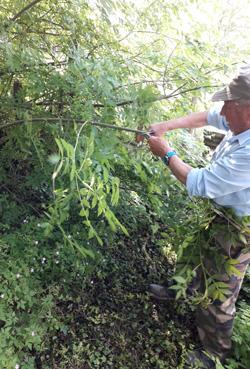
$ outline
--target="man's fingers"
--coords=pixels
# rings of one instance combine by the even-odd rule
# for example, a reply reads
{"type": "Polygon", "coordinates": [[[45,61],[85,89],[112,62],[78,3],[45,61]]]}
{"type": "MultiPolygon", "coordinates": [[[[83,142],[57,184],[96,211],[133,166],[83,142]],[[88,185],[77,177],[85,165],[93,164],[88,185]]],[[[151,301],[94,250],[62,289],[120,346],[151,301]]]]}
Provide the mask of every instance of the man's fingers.
{"type": "Polygon", "coordinates": [[[150,135],[149,139],[148,140],[149,144],[154,142],[161,141],[161,137],[160,139],[159,137],[150,135]]]}
{"type": "Polygon", "coordinates": [[[158,143],[160,139],[159,138],[154,136],[150,136],[149,140],[148,138],[148,143],[151,150],[157,143],[158,143]]]}
{"type": "Polygon", "coordinates": [[[148,130],[150,131],[148,133],[152,136],[156,136],[156,133],[154,129],[153,128],[148,130]]]}
{"type": "Polygon", "coordinates": [[[135,137],[135,141],[138,143],[143,142],[145,137],[144,136],[140,134],[136,134],[135,137]]]}

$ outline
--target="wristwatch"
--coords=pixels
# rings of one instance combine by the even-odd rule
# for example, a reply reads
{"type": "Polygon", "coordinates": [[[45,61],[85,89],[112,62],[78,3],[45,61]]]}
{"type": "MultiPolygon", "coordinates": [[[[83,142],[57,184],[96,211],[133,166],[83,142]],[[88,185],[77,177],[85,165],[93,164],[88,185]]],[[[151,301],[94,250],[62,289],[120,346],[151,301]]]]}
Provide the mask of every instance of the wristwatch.
{"type": "Polygon", "coordinates": [[[177,155],[177,153],[173,150],[169,151],[165,154],[165,156],[161,158],[163,162],[167,165],[169,165],[170,158],[177,155]]]}

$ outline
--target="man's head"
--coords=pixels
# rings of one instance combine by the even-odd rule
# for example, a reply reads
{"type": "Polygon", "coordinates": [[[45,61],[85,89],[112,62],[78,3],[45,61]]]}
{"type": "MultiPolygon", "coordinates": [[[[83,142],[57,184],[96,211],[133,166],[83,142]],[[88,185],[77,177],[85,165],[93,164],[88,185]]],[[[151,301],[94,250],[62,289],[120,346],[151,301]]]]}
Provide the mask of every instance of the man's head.
{"type": "Polygon", "coordinates": [[[225,101],[220,114],[224,116],[229,124],[231,130],[236,134],[240,133],[250,128],[250,63],[241,68],[238,75],[223,89],[215,93],[212,98],[212,101],[225,101]]]}

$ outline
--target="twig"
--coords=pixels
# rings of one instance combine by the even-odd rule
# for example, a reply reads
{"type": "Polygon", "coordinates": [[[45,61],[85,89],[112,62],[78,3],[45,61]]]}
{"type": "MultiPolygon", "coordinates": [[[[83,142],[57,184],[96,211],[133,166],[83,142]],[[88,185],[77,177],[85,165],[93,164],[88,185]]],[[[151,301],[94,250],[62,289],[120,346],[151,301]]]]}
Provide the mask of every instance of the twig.
{"type": "MultiPolygon", "coordinates": [[[[219,66],[210,70],[209,69],[206,73],[205,71],[205,75],[215,72],[215,71],[224,69],[224,64],[223,66],[219,66]]],[[[245,62],[243,61],[238,61],[240,62],[236,62],[229,64],[232,66],[239,64],[241,62],[245,62]]]]}
{"type": "Polygon", "coordinates": [[[184,82],[181,86],[175,89],[175,90],[170,93],[172,94],[167,95],[163,95],[165,96],[171,98],[169,97],[176,96],[174,95],[178,92],[176,91],[180,91],[188,82],[184,82]]]}
{"type": "Polygon", "coordinates": [[[185,90],[183,90],[178,93],[172,93],[166,96],[162,96],[157,99],[159,101],[166,99],[168,99],[172,97],[175,97],[179,95],[184,94],[188,92],[189,92],[202,89],[205,88],[211,88],[218,87],[218,85],[214,85],[210,86],[200,86],[192,88],[185,90]]]}
{"type": "Polygon", "coordinates": [[[181,40],[177,38],[175,38],[163,33],[155,31],[149,31],[139,30],[135,30],[130,33],[143,33],[156,34],[167,38],[174,41],[181,42],[181,40]]]}
{"type": "Polygon", "coordinates": [[[122,88],[129,87],[134,85],[138,85],[138,84],[140,85],[146,83],[162,84],[165,82],[163,81],[155,79],[157,80],[149,80],[145,79],[145,80],[133,82],[127,84],[116,86],[118,87],[114,87],[114,91],[115,90],[122,88]]]}
{"type": "Polygon", "coordinates": [[[27,11],[32,7],[38,3],[42,1],[43,0],[33,0],[32,2],[25,7],[20,11],[12,18],[10,20],[14,22],[17,19],[25,12],[27,11]]]}
{"type": "Polygon", "coordinates": [[[176,43],[176,44],[169,55],[167,60],[166,62],[166,66],[163,74],[163,78],[164,82],[163,87],[164,94],[166,95],[166,92],[165,85],[167,81],[166,80],[166,76],[168,68],[169,63],[175,51],[179,45],[180,43],[180,41],[176,43]]]}
{"type": "Polygon", "coordinates": [[[133,60],[131,57],[131,61],[132,60],[138,64],[141,64],[142,65],[148,69],[159,74],[162,74],[162,71],[160,70],[155,69],[150,66],[149,66],[146,64],[142,63],[142,62],[137,60],[133,58],[133,60]]]}
{"type": "Polygon", "coordinates": [[[151,263],[150,264],[155,266],[152,259],[148,253],[146,247],[148,242],[149,236],[148,237],[147,235],[146,240],[142,245],[142,252],[143,252],[146,259],[147,260],[151,263]]]}

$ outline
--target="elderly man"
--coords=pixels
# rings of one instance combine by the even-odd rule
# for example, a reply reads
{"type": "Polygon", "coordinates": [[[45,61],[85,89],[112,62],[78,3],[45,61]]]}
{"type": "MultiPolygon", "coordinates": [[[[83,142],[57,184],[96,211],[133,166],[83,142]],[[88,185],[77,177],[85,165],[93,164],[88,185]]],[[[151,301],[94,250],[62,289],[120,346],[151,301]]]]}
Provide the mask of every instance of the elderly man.
{"type": "MultiPolygon", "coordinates": [[[[151,125],[150,130],[151,136],[148,141],[151,152],[160,157],[176,177],[180,181],[185,185],[190,196],[198,196],[211,199],[220,207],[232,209],[236,216],[242,217],[250,216],[250,65],[245,65],[229,85],[222,90],[214,94],[211,101],[225,101],[221,111],[212,110],[205,112],[194,113],[188,116],[151,125]],[[227,134],[214,153],[210,164],[206,168],[195,169],[181,160],[173,148],[161,136],[168,131],[180,128],[199,128],[208,124],[224,130],[227,134]]],[[[228,238],[219,232],[214,237],[215,245],[220,253],[226,258],[234,258],[236,268],[241,272],[236,275],[228,275],[222,266],[217,279],[222,280],[227,285],[230,292],[224,301],[215,300],[206,307],[199,307],[196,322],[201,343],[204,351],[194,351],[189,354],[185,368],[191,368],[198,364],[202,368],[216,368],[211,356],[217,358],[222,361],[229,355],[231,347],[231,338],[235,309],[235,305],[244,276],[250,260],[250,238],[247,238],[247,243],[238,241],[237,245],[228,245],[228,238]],[[206,353],[211,354],[209,359],[206,353]]],[[[167,300],[174,292],[167,288],[156,284],[151,284],[150,289],[153,296],[161,300],[167,300]]]]}

